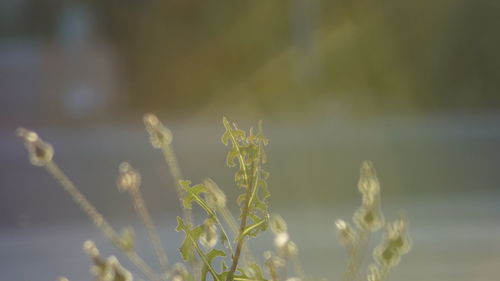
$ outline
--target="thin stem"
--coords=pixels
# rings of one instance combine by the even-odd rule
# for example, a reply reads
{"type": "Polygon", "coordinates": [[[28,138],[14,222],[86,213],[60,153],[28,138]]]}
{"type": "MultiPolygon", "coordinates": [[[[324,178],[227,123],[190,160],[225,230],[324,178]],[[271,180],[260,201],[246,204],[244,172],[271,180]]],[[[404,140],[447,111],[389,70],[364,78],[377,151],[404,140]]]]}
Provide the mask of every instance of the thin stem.
{"type": "Polygon", "coordinates": [[[147,208],[140,190],[138,186],[137,188],[131,188],[130,193],[133,203],[134,207],[145,227],[147,231],[154,250],[163,273],[166,273],[168,270],[168,259],[167,255],[163,246],[157,230],[154,224],[150,214],[147,208]]]}
{"type": "Polygon", "coordinates": [[[116,247],[124,252],[128,258],[140,271],[147,278],[153,281],[160,281],[161,279],[159,275],[150,267],[146,264],[142,258],[133,250],[127,251],[123,251],[121,247],[122,245],[120,237],[112,227],[90,202],[87,199],[74,184],[60,169],[52,160],[45,165],[46,170],[61,184],[65,191],[67,191],[79,207],[89,216],[91,220],[104,234],[116,247]]]}
{"type": "Polygon", "coordinates": [[[169,168],[170,173],[174,181],[176,187],[176,191],[183,211],[183,215],[185,220],[188,224],[192,224],[192,211],[189,209],[183,207],[182,200],[184,193],[180,182],[183,178],[176,156],[171,144],[167,143],[161,147],[165,161],[169,168]]]}
{"type": "MultiPolygon", "coordinates": [[[[246,237],[242,235],[246,227],[249,210],[250,197],[252,193],[253,181],[252,183],[253,177],[249,178],[247,175],[247,187],[245,201],[242,212],[242,216],[239,229],[239,234],[238,234],[236,251],[232,262],[231,268],[227,276],[226,281],[233,281],[233,277],[237,267],[243,246],[245,238],[246,237]]],[[[241,165],[246,166],[243,159],[241,156],[241,165]]],[[[252,164],[252,168],[255,169],[255,164],[252,164]]]]}
{"type": "MultiPolygon", "coordinates": [[[[218,207],[217,210],[221,215],[222,217],[229,227],[234,235],[237,236],[238,234],[238,226],[236,221],[233,215],[229,211],[227,207],[218,207]]],[[[246,244],[245,244],[242,249],[243,261],[244,264],[252,263],[254,261],[253,256],[249,248],[248,248],[246,244]]]]}
{"type": "Polygon", "coordinates": [[[363,230],[360,234],[359,238],[356,244],[351,248],[351,252],[346,272],[345,272],[343,280],[348,281],[360,281],[360,268],[363,256],[364,251],[366,247],[366,245],[371,233],[369,230],[363,230]]]}

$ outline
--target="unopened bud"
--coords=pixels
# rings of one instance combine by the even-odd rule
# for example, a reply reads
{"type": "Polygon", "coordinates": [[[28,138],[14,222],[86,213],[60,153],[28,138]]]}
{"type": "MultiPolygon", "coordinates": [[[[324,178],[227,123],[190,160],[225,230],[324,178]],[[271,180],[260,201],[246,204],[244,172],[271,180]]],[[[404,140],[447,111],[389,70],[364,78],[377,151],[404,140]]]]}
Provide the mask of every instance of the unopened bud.
{"type": "Polygon", "coordinates": [[[30,161],[33,165],[38,166],[43,166],[52,161],[54,153],[53,147],[48,143],[44,142],[35,132],[22,128],[18,128],[16,132],[19,137],[23,138],[26,148],[28,149],[30,161]]]}
{"type": "Polygon", "coordinates": [[[144,115],[143,120],[147,130],[150,135],[150,140],[154,148],[161,148],[171,143],[172,141],[172,133],[168,128],[164,127],[160,120],[153,114],[149,113],[144,115]]]}
{"type": "Polygon", "coordinates": [[[125,191],[129,191],[131,190],[139,187],[141,182],[141,178],[139,172],[133,168],[132,167],[129,163],[125,162],[124,162],[120,164],[119,169],[119,175],[117,179],[117,185],[119,190],[123,192],[125,191]]]}
{"type": "Polygon", "coordinates": [[[289,241],[289,234],[286,232],[280,232],[275,236],[274,243],[277,248],[280,249],[284,248],[289,241]]]}
{"type": "Polygon", "coordinates": [[[352,245],[356,239],[356,235],[352,227],[343,220],[339,219],[338,218],[335,222],[335,224],[337,229],[338,237],[341,243],[346,246],[348,245],[352,245]]]}
{"type": "Polygon", "coordinates": [[[92,258],[97,258],[100,254],[98,249],[95,244],[92,240],[88,240],[84,242],[83,247],[84,252],[92,258]]]}
{"type": "Polygon", "coordinates": [[[354,214],[353,219],[356,224],[360,229],[367,230],[374,232],[380,229],[384,224],[384,218],[379,206],[378,202],[368,205],[363,204],[354,214]]]}
{"type": "Polygon", "coordinates": [[[271,230],[274,234],[278,234],[283,232],[287,232],[287,224],[283,218],[278,214],[272,214],[270,220],[270,226],[271,230]]]}
{"type": "Polygon", "coordinates": [[[126,252],[134,251],[135,247],[135,233],[133,228],[129,227],[128,227],[124,229],[123,229],[121,234],[120,241],[121,245],[120,245],[122,250],[126,252]]]}
{"type": "Polygon", "coordinates": [[[360,172],[360,178],[358,184],[358,188],[361,193],[365,195],[375,195],[379,193],[380,189],[380,184],[377,178],[375,169],[371,161],[364,161],[361,167],[360,172]]]}

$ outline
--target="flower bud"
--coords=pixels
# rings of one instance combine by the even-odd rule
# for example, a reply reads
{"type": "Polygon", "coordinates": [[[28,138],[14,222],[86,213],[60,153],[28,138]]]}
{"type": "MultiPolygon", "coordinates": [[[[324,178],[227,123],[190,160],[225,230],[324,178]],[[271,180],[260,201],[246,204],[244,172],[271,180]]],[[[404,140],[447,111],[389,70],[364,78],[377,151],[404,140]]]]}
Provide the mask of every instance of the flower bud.
{"type": "Polygon", "coordinates": [[[16,132],[19,137],[23,138],[26,148],[28,149],[30,161],[33,165],[38,166],[43,166],[52,161],[54,153],[53,147],[48,143],[44,142],[35,132],[22,128],[18,128],[16,132]]]}
{"type": "Polygon", "coordinates": [[[278,234],[283,232],[287,232],[287,225],[285,221],[281,216],[277,214],[272,214],[270,220],[270,227],[272,232],[277,235],[278,234]]]}
{"type": "Polygon", "coordinates": [[[140,186],[141,180],[140,174],[128,163],[124,162],[120,164],[119,169],[119,175],[117,179],[117,185],[119,190],[123,192],[125,191],[129,191],[132,189],[138,188],[140,186]]]}
{"type": "Polygon", "coordinates": [[[279,249],[283,249],[287,244],[289,242],[289,238],[290,238],[288,233],[286,232],[279,232],[275,237],[274,242],[275,246],[279,249]]]}
{"type": "Polygon", "coordinates": [[[132,227],[128,227],[124,229],[123,229],[121,234],[120,241],[120,246],[123,251],[128,252],[133,251],[135,248],[135,233],[133,228],[132,227]]]}
{"type": "Polygon", "coordinates": [[[363,204],[354,214],[353,219],[356,224],[360,229],[364,230],[368,230],[374,232],[380,229],[384,224],[384,218],[378,203],[375,203],[371,205],[367,205],[363,204]]]}
{"type": "Polygon", "coordinates": [[[390,224],[389,223],[386,229],[384,240],[381,245],[376,248],[374,252],[374,257],[378,263],[389,268],[394,266],[398,264],[400,260],[402,255],[406,254],[411,248],[411,241],[407,233],[407,228],[408,224],[406,219],[401,218],[390,224]]]}
{"type": "Polygon", "coordinates": [[[356,238],[356,234],[352,228],[348,223],[343,220],[339,219],[338,218],[335,222],[335,223],[337,230],[338,236],[340,243],[344,245],[345,246],[351,245],[355,242],[356,238]]]}
{"type": "Polygon", "coordinates": [[[367,278],[368,281],[381,281],[380,271],[378,267],[376,266],[377,265],[371,264],[368,269],[368,273],[367,278]]]}
{"type": "Polygon", "coordinates": [[[358,182],[358,188],[360,192],[364,195],[375,195],[379,193],[380,189],[380,184],[377,178],[375,169],[371,161],[363,161],[360,171],[360,178],[358,182]]]}
{"type": "Polygon", "coordinates": [[[147,130],[150,135],[150,141],[154,148],[161,148],[171,143],[172,141],[172,133],[168,128],[164,127],[160,120],[153,114],[149,113],[144,115],[143,120],[147,130]]]}
{"type": "Polygon", "coordinates": [[[97,258],[100,254],[100,253],[94,242],[92,240],[88,240],[84,242],[83,247],[84,252],[92,258],[97,258]]]}

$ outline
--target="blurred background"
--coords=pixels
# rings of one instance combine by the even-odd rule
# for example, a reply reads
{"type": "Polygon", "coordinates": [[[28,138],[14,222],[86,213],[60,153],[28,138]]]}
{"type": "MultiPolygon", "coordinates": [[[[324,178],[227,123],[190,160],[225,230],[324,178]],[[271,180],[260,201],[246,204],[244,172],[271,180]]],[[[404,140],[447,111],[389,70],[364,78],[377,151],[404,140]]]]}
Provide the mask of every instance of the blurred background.
{"type": "MultiPolygon", "coordinates": [[[[356,186],[360,163],[367,158],[373,161],[382,183],[383,209],[389,221],[404,213],[410,218],[414,248],[395,271],[392,280],[495,280],[500,266],[500,108],[500,39],[498,35],[500,3],[490,0],[396,1],[339,0],[243,1],[119,1],[0,0],[0,209],[0,280],[54,280],[62,274],[73,280],[89,280],[88,259],[80,250],[84,239],[94,239],[107,255],[116,253],[52,178],[41,169],[31,166],[21,141],[15,137],[14,131],[19,125],[35,130],[55,147],[55,159],[96,206],[117,228],[138,223],[128,198],[116,190],[115,181],[120,161],[130,161],[143,175],[144,193],[173,260],[182,235],[174,232],[175,216],[180,213],[172,182],[160,153],[151,147],[141,121],[143,112],[155,112],[174,133],[174,145],[185,177],[196,183],[211,176],[233,200],[239,192],[232,183],[233,171],[225,167],[225,149],[218,139],[223,131],[221,120],[224,114],[243,128],[254,127],[261,118],[271,143],[268,148],[272,212],[280,212],[289,223],[292,239],[296,241],[307,273],[337,281],[344,266],[344,252],[337,244],[333,221],[339,216],[348,220],[361,201],[356,186]]],[[[138,230],[140,253],[153,263],[153,254],[142,231],[138,230]]],[[[257,249],[273,248],[271,235],[253,242],[257,249]]]]}

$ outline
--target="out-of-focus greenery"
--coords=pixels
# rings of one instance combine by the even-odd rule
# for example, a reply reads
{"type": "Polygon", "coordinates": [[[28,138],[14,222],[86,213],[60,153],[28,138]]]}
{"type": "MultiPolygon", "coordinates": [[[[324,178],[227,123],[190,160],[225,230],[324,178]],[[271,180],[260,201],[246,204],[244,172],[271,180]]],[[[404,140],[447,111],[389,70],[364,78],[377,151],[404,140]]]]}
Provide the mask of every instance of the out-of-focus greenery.
{"type": "MultiPolygon", "coordinates": [[[[184,110],[213,102],[231,103],[240,102],[259,110],[292,109],[325,100],[356,110],[420,111],[497,108],[500,104],[499,90],[500,40],[496,30],[500,23],[498,2],[489,0],[397,1],[338,0],[246,1],[127,1],[80,1],[89,7],[95,17],[99,35],[111,44],[118,54],[124,87],[130,96],[130,105],[161,110],[184,110]]],[[[38,16],[28,20],[32,33],[50,35],[51,25],[63,5],[61,1],[38,1],[27,1],[38,16]]],[[[27,32],[19,28],[18,33],[27,32]]]]}
{"type": "Polygon", "coordinates": [[[446,107],[495,107],[500,105],[499,89],[500,41],[496,29],[500,22],[496,12],[500,8],[498,2],[485,0],[473,1],[406,1],[390,0],[386,1],[346,0],[331,1],[317,0],[273,1],[224,1],[215,2],[181,1],[128,1],[119,5],[95,1],[95,11],[99,14],[108,34],[127,59],[127,72],[135,102],[148,106],[160,104],[162,108],[177,108],[180,104],[194,106],[205,103],[214,96],[233,102],[248,95],[249,102],[263,110],[278,107],[301,106],[325,97],[364,109],[374,103],[388,108],[401,105],[403,109],[430,110],[446,107]]]}

